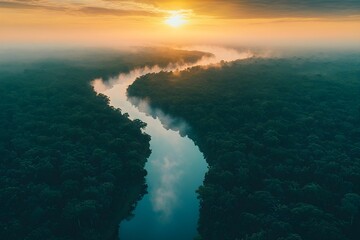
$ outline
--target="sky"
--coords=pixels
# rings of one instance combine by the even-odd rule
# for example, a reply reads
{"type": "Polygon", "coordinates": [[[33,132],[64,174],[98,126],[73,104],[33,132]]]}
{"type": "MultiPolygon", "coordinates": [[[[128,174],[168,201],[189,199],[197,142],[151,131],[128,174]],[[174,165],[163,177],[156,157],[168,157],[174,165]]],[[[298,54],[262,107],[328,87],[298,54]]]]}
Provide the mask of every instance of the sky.
{"type": "Polygon", "coordinates": [[[244,46],[260,46],[264,45],[281,46],[301,46],[360,47],[360,0],[344,0],[340,1],[328,0],[276,0],[272,1],[258,0],[232,0],[228,1],[212,0],[183,1],[139,0],[130,1],[113,0],[0,0],[0,44],[4,46],[14,44],[63,44],[86,45],[117,46],[164,44],[222,44],[244,46]],[[167,24],[173,15],[181,17],[181,25],[176,27],[167,24]]]}

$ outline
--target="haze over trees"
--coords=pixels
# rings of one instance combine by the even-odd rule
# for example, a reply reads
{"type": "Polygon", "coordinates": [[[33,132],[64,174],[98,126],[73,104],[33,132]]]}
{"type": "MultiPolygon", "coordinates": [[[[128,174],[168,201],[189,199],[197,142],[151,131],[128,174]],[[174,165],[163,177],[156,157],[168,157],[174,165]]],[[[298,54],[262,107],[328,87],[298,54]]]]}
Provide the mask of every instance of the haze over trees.
{"type": "Polygon", "coordinates": [[[0,69],[0,234],[0,239],[45,239],[49,240],[86,239],[116,239],[119,221],[131,216],[131,211],[137,202],[146,192],[144,164],[150,153],[149,144],[150,137],[140,130],[145,126],[140,120],[130,121],[127,115],[109,106],[109,99],[103,95],[96,95],[89,82],[98,77],[107,77],[140,66],[159,64],[164,66],[171,62],[193,62],[202,57],[203,53],[158,49],[142,49],[135,53],[125,53],[101,51],[67,53],[62,55],[58,52],[50,58],[42,57],[36,61],[32,55],[25,59],[24,54],[20,54],[21,59],[3,60],[0,69]]]}
{"type": "Polygon", "coordinates": [[[169,73],[149,74],[137,80],[128,90],[130,96],[147,98],[153,107],[160,108],[165,112],[185,119],[192,127],[190,134],[205,155],[210,167],[203,184],[198,191],[201,205],[198,229],[202,240],[232,240],[236,239],[257,240],[317,240],[321,239],[334,240],[359,240],[360,232],[360,74],[358,57],[346,56],[338,59],[328,58],[316,59],[312,58],[260,59],[255,58],[211,68],[194,68],[178,73],[169,73]]]}

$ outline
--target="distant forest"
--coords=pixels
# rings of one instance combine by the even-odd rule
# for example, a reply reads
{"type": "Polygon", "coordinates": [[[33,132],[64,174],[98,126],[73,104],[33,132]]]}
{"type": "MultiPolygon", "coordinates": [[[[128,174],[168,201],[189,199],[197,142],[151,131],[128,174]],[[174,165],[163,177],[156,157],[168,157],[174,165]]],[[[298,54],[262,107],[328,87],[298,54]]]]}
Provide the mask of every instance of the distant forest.
{"type": "Polygon", "coordinates": [[[41,57],[35,60],[35,56],[19,54],[20,59],[12,58],[9,52],[9,60],[1,59],[0,72],[0,238],[10,240],[66,240],[117,239],[118,222],[131,216],[131,210],[146,191],[144,164],[150,153],[149,144],[150,137],[140,130],[146,125],[138,120],[132,121],[118,109],[109,106],[109,99],[103,95],[96,95],[89,82],[98,77],[109,77],[139,66],[159,64],[164,66],[171,62],[194,62],[203,56],[203,53],[158,49],[144,49],[131,53],[121,53],[114,51],[71,51],[64,54],[60,51],[52,53],[52,57],[41,57]]]}
{"type": "Polygon", "coordinates": [[[165,112],[184,119],[193,127],[189,134],[199,146],[207,160],[209,167],[204,183],[198,190],[201,207],[198,228],[200,235],[199,239],[210,240],[302,240],[360,240],[360,64],[359,57],[346,57],[342,59],[322,58],[247,59],[210,68],[197,67],[178,73],[169,73],[149,74],[139,79],[128,89],[129,95],[149,99],[151,106],[160,108],[165,112]]]}

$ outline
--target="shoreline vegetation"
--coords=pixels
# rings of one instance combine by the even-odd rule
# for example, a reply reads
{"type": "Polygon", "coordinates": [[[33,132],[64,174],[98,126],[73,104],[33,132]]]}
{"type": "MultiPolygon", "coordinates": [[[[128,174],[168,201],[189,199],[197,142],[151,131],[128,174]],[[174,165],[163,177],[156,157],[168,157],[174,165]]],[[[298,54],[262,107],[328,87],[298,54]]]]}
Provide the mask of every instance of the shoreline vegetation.
{"type": "Polygon", "coordinates": [[[21,59],[1,60],[0,73],[0,156],[0,236],[5,239],[50,239],[54,240],[87,239],[117,239],[119,221],[129,217],[137,202],[146,192],[144,164],[150,154],[149,143],[150,137],[140,131],[145,125],[139,121],[131,121],[120,110],[109,107],[109,99],[102,94],[96,95],[89,82],[99,77],[111,77],[123,72],[127,72],[136,67],[158,64],[165,67],[168,63],[185,62],[197,62],[205,53],[176,50],[147,48],[128,53],[112,51],[83,51],[46,54],[37,59],[31,53],[26,57],[20,53],[21,59]]]}
{"type": "Polygon", "coordinates": [[[129,96],[147,100],[153,108],[159,108],[167,114],[184,119],[191,127],[192,131],[189,135],[196,143],[204,154],[209,166],[204,183],[198,191],[201,206],[198,227],[200,235],[198,239],[211,240],[231,240],[236,239],[259,240],[355,240],[359,237],[360,211],[360,80],[359,59],[355,53],[350,56],[311,58],[304,57],[270,58],[266,59],[254,58],[223,64],[219,67],[206,69],[197,67],[176,74],[163,72],[156,74],[149,74],[138,79],[128,89],[129,96]]]}

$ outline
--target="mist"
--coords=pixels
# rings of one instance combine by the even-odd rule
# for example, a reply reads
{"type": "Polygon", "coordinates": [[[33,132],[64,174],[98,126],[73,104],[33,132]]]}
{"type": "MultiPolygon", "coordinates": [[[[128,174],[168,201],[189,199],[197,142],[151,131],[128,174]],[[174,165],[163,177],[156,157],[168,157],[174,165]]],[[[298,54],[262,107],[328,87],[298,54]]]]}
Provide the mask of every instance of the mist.
{"type": "MultiPolygon", "coordinates": [[[[145,128],[144,131],[147,132],[149,128],[157,132],[161,132],[161,129],[171,130],[179,133],[183,137],[189,133],[190,129],[189,125],[182,119],[174,117],[164,113],[161,109],[151,107],[151,101],[148,99],[141,99],[133,97],[127,97],[127,88],[139,77],[149,74],[155,74],[161,72],[173,72],[173,74],[181,74],[181,71],[197,66],[206,68],[213,67],[219,68],[226,62],[230,62],[242,59],[250,58],[256,56],[249,50],[240,52],[235,49],[228,48],[224,48],[217,46],[190,46],[192,47],[180,48],[182,50],[195,51],[200,51],[211,54],[204,55],[201,59],[194,63],[179,62],[169,63],[166,67],[161,67],[158,65],[135,68],[129,72],[121,73],[118,76],[111,78],[105,80],[101,78],[92,81],[92,85],[95,91],[106,95],[110,98],[110,105],[118,107],[122,110],[123,113],[127,113],[130,119],[140,119],[148,123],[152,123],[152,125],[145,128]],[[162,124],[153,124],[154,120],[162,124]]],[[[173,199],[173,194],[165,194],[162,190],[157,193],[164,197],[156,196],[155,199],[161,199],[161,201],[164,205],[168,206],[173,199]],[[168,201],[163,199],[168,197],[168,201]]],[[[157,208],[159,211],[159,204],[157,204],[157,208]]],[[[169,209],[164,212],[169,212],[169,209]]]]}
{"type": "Polygon", "coordinates": [[[178,75],[183,71],[196,66],[204,68],[220,67],[227,62],[254,57],[251,51],[243,51],[215,46],[194,46],[179,49],[191,51],[195,50],[207,53],[195,63],[187,63],[183,61],[170,63],[162,68],[158,65],[141,67],[122,73],[115,77],[106,79],[95,79],[92,83],[94,90],[109,97],[111,106],[121,109],[122,113],[127,113],[130,119],[139,119],[148,125],[142,130],[151,136],[150,146],[152,153],[146,166],[148,173],[147,180],[149,193],[139,203],[135,211],[135,219],[121,224],[120,231],[120,237],[124,239],[143,239],[147,238],[156,239],[190,239],[196,235],[196,222],[198,218],[199,203],[196,196],[196,190],[202,183],[207,167],[206,161],[198,148],[188,136],[192,128],[182,119],[166,114],[160,109],[152,107],[150,99],[143,99],[127,96],[127,89],[138,78],[148,74],[153,74],[161,72],[171,72],[178,75]],[[144,233],[142,234],[137,231],[141,226],[144,233]],[[182,232],[175,231],[181,226],[182,232]]]}

